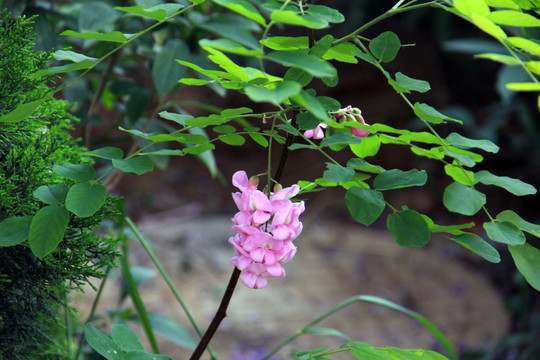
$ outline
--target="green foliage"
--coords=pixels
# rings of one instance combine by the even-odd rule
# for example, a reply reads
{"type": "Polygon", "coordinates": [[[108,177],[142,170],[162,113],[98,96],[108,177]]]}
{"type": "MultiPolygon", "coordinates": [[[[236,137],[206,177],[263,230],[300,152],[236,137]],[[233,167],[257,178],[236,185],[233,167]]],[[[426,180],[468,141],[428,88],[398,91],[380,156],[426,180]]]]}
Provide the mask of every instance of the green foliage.
{"type": "Polygon", "coordinates": [[[1,76],[0,114],[9,116],[1,118],[0,125],[0,231],[2,235],[0,255],[0,357],[7,359],[50,359],[63,351],[64,341],[59,342],[59,308],[70,289],[77,289],[87,282],[89,277],[102,277],[102,267],[112,264],[116,255],[114,239],[98,236],[92,229],[105,219],[112,218],[115,213],[111,208],[116,200],[109,198],[92,217],[83,219],[69,215],[61,204],[71,183],[51,172],[55,164],[83,162],[82,149],[71,137],[68,131],[76,119],[68,113],[69,103],[49,98],[49,89],[44,83],[47,79],[34,75],[49,57],[45,53],[34,53],[30,36],[31,22],[25,19],[12,20],[3,12],[0,29],[2,41],[0,46],[1,76]]]}

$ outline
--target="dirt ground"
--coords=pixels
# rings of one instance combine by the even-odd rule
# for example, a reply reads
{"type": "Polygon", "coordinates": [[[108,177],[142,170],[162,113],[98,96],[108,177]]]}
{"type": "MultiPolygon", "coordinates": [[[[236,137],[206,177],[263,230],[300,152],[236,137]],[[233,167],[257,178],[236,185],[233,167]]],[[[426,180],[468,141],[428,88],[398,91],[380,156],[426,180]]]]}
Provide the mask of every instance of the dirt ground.
{"type": "MultiPolygon", "coordinates": [[[[242,360],[256,360],[306,324],[348,298],[357,295],[371,295],[381,297],[420,313],[446,334],[457,349],[487,349],[509,330],[509,321],[504,311],[502,299],[483,274],[453,259],[452,250],[441,239],[433,240],[440,245],[421,249],[407,249],[397,246],[386,232],[367,229],[360,225],[346,225],[327,222],[319,216],[304,218],[305,230],[296,241],[299,250],[295,258],[285,266],[288,275],[283,279],[270,279],[267,289],[251,290],[239,283],[232,299],[228,314],[211,344],[221,359],[242,360]]],[[[215,312],[232,270],[227,260],[234,254],[226,239],[232,234],[230,218],[222,216],[199,216],[197,208],[186,206],[144,217],[139,222],[142,233],[152,241],[153,247],[200,326],[205,329],[215,312]]],[[[326,328],[335,328],[354,340],[363,341],[376,346],[396,346],[406,348],[424,348],[444,351],[433,336],[415,320],[404,314],[380,306],[358,302],[341,310],[316,326],[326,328]]],[[[190,329],[187,319],[164,281],[158,277],[140,285],[141,294],[149,311],[168,316],[190,329]]],[[[327,347],[337,348],[346,341],[340,338],[315,335],[303,335],[277,354],[274,359],[288,359],[290,351],[327,347]]],[[[121,279],[117,276],[108,283],[99,313],[107,317],[106,310],[116,306],[121,279]]],[[[161,352],[176,360],[187,359],[192,351],[184,349],[159,336],[161,352]]],[[[130,258],[135,265],[155,269],[141,245],[133,242],[130,258]]],[[[87,309],[95,293],[89,290],[86,295],[76,295],[77,302],[87,309]]],[[[350,356],[339,355],[334,359],[350,359],[350,356]]]]}

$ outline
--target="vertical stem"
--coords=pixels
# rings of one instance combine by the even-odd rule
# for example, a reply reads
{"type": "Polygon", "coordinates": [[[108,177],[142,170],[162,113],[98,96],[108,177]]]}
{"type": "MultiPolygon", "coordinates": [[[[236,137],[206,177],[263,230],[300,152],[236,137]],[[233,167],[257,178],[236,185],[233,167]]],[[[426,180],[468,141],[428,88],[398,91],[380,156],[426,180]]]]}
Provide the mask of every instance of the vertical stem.
{"type": "Polygon", "coordinates": [[[224,295],[214,318],[210,324],[207,330],[194,352],[190,358],[190,360],[199,360],[210,341],[215,333],[221,322],[226,316],[226,311],[239,278],[241,271],[235,267],[232,274],[227,287],[224,295]]]}

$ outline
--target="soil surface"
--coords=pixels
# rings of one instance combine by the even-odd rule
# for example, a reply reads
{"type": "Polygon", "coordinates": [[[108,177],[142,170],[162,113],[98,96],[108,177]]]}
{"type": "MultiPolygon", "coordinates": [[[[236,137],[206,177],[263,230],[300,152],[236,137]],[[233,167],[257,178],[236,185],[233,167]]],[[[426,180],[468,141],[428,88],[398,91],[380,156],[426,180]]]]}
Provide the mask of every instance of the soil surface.
{"type": "MultiPolygon", "coordinates": [[[[387,232],[368,230],[361,226],[334,224],[316,216],[304,218],[305,230],[295,242],[299,249],[295,258],[285,265],[287,276],[283,279],[270,279],[268,287],[261,290],[251,290],[239,283],[233,296],[228,313],[211,344],[220,359],[256,360],[314,319],[350,297],[361,295],[379,296],[422,314],[445,334],[457,349],[487,349],[508,331],[509,323],[501,298],[483,275],[455,260],[444,245],[418,249],[408,249],[398,246],[387,232]]],[[[199,216],[197,208],[186,206],[140,219],[141,232],[151,241],[154,251],[168,272],[201,328],[205,329],[216,311],[232,270],[228,260],[234,253],[227,240],[232,233],[230,218],[221,216],[199,216]]],[[[360,302],[356,302],[321,322],[316,327],[337,329],[350,338],[377,346],[394,346],[406,348],[424,348],[444,351],[433,336],[413,318],[381,306],[360,302]]],[[[164,281],[158,276],[139,285],[141,293],[149,312],[166,315],[190,329],[189,322],[164,281]]],[[[273,359],[288,359],[291,351],[328,347],[337,348],[347,340],[336,337],[304,334],[279,352],[273,359]]],[[[106,310],[116,307],[121,280],[116,275],[107,285],[99,311],[106,319],[106,310]]],[[[176,360],[188,359],[191,351],[181,348],[159,335],[160,351],[176,360]]],[[[148,256],[138,243],[132,242],[131,259],[135,265],[155,269],[148,256]]],[[[84,295],[75,295],[79,307],[88,309],[95,293],[90,290],[84,295]]],[[[334,359],[351,359],[350,355],[339,354],[334,359]]],[[[143,336],[137,325],[130,324],[143,336]]],[[[193,337],[197,338],[194,331],[189,330],[193,337]]]]}

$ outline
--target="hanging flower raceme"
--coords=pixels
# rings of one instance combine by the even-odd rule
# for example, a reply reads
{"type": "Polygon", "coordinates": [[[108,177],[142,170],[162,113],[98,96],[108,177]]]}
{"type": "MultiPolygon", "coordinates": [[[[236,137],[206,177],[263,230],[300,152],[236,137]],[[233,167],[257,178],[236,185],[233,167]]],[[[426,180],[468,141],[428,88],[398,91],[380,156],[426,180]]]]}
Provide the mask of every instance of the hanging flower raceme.
{"type": "Polygon", "coordinates": [[[293,203],[290,199],[296,195],[300,189],[296,184],[286,188],[277,185],[269,197],[261,191],[257,190],[258,182],[256,178],[248,178],[244,171],[237,171],[232,178],[233,185],[241,191],[231,194],[239,210],[232,220],[234,224],[233,229],[238,233],[229,239],[234,248],[236,255],[230,260],[232,264],[242,271],[240,279],[248,288],[259,289],[266,287],[268,277],[282,277],[286,274],[281,264],[288,262],[296,254],[296,247],[292,242],[300,233],[302,229],[302,224],[299,220],[299,216],[305,209],[303,201],[293,203]]]}

